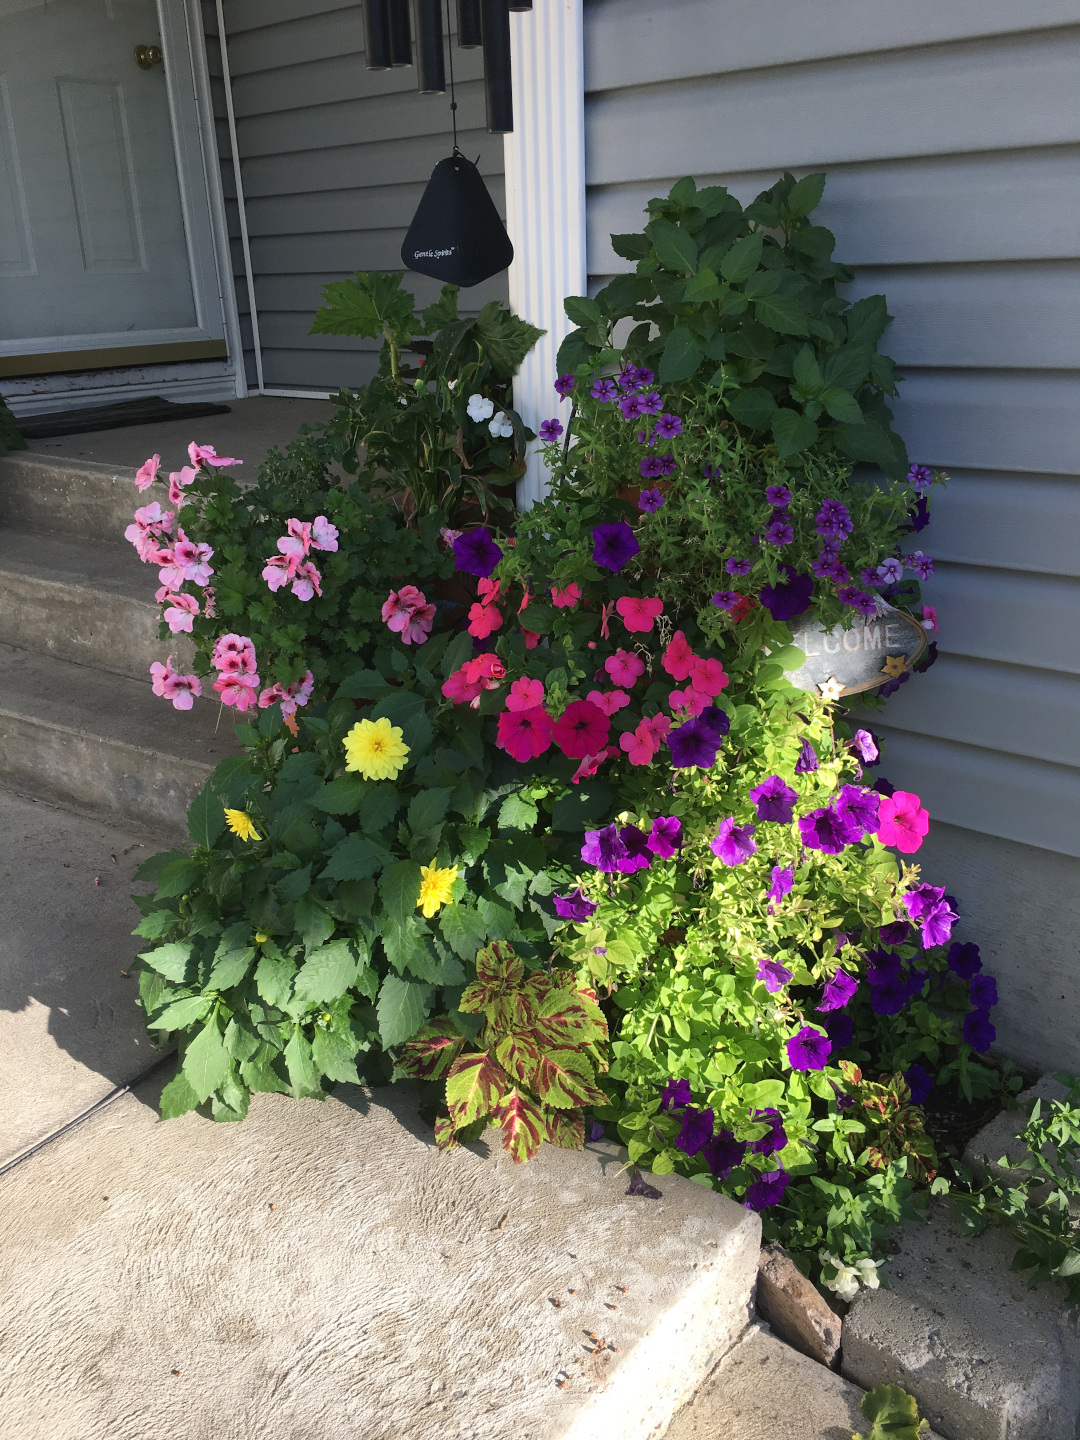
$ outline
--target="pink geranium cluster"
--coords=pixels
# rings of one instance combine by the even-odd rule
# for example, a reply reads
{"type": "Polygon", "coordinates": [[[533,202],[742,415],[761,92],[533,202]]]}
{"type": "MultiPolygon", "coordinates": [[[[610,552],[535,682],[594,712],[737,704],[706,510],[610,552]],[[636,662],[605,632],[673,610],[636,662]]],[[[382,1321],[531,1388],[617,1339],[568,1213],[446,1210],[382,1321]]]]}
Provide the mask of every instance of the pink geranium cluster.
{"type": "MultiPolygon", "coordinates": [[[[475,657],[451,674],[441,687],[443,695],[455,704],[469,704],[474,708],[478,708],[480,691],[497,688],[506,675],[505,665],[493,651],[475,657]]],[[[516,680],[511,688],[512,695],[515,687],[524,683],[516,680]]],[[[540,682],[524,682],[535,685],[540,682]]],[[[543,688],[541,684],[540,688],[541,696],[543,688]]]]}
{"type": "Polygon", "coordinates": [[[405,585],[398,591],[391,591],[381,610],[382,618],[392,632],[399,633],[404,644],[424,644],[429,637],[436,613],[435,605],[426,601],[425,594],[413,585],[405,585]]]}
{"type": "Polygon", "coordinates": [[[256,669],[256,654],[254,645],[250,638],[229,632],[217,639],[212,654],[212,664],[220,673],[212,686],[225,706],[234,706],[242,712],[257,706],[260,679],[256,669]]]}
{"type": "Polygon", "coordinates": [[[170,553],[167,546],[163,548],[160,543],[171,530],[175,514],[170,511],[163,511],[159,503],[155,501],[150,504],[139,508],[135,511],[133,523],[128,526],[124,533],[125,538],[135,547],[140,559],[145,563],[164,564],[170,553]]]}
{"type": "Polygon", "coordinates": [[[333,552],[338,550],[338,529],[320,514],[311,522],[303,522],[294,517],[287,521],[287,534],[276,542],[280,554],[267,559],[262,576],[273,593],[286,584],[291,584],[292,594],[302,601],[309,601],[316,593],[321,597],[321,574],[313,562],[307,558],[312,550],[333,552]]]}
{"type": "Polygon", "coordinates": [[[170,700],[177,710],[190,710],[193,705],[193,698],[202,696],[202,687],[199,678],[193,674],[179,674],[172,669],[172,656],[170,655],[164,664],[157,662],[151,663],[152,688],[155,695],[170,700]]]}
{"type": "Polygon", "coordinates": [[[310,699],[314,688],[314,676],[309,669],[301,680],[295,681],[291,686],[283,687],[278,681],[262,690],[258,698],[259,709],[266,709],[276,703],[280,704],[283,716],[294,716],[297,707],[306,705],[310,699]]]}
{"type": "MultiPolygon", "coordinates": [[[[168,486],[170,503],[179,507],[186,503],[185,488],[193,483],[201,467],[221,467],[239,465],[242,461],[234,457],[219,457],[214,447],[191,442],[188,447],[190,465],[182,467],[179,472],[170,472],[168,486]]],[[[135,482],[140,491],[146,490],[158,477],[162,456],[155,454],[144,462],[136,473],[135,482]]]]}

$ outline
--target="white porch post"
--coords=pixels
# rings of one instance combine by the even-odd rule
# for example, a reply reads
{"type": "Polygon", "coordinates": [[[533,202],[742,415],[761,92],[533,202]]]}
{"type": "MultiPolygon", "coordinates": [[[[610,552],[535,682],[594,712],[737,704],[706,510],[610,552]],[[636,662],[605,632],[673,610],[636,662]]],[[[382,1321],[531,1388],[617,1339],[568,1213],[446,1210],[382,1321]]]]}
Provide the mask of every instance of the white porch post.
{"type": "MultiPolygon", "coordinates": [[[[532,12],[511,12],[515,131],[504,138],[508,229],[516,255],[509,271],[510,308],[547,332],[524,362],[514,385],[515,408],[535,431],[543,419],[558,415],[565,425],[570,406],[555,393],[556,351],[571,326],[563,310],[563,297],[586,292],[583,29],[581,0],[535,0],[532,12]]],[[[519,504],[529,506],[545,492],[547,473],[538,455],[530,454],[528,471],[519,488],[519,504]]]]}

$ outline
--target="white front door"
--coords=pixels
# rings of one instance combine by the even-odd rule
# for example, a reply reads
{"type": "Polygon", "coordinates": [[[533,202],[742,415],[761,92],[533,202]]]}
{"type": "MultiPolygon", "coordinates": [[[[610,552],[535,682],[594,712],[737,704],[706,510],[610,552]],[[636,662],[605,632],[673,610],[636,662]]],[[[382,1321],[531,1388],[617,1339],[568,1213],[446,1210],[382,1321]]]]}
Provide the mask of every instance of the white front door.
{"type": "Polygon", "coordinates": [[[225,353],[206,188],[199,145],[192,146],[191,126],[197,129],[186,26],[169,22],[171,0],[136,0],[0,0],[0,376],[207,358],[225,353]],[[155,47],[164,60],[142,68],[135,47],[155,47]]]}

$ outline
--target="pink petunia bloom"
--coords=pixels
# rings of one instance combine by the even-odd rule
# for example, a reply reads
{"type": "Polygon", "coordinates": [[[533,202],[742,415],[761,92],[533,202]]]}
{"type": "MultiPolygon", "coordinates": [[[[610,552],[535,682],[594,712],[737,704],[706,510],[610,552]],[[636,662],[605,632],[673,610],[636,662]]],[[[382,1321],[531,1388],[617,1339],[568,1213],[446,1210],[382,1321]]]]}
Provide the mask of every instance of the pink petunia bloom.
{"type": "Polygon", "coordinates": [[[161,457],[158,453],[146,460],[136,473],[135,482],[140,492],[148,488],[155,480],[160,469],[161,457]]]}
{"type": "Polygon", "coordinates": [[[192,632],[194,617],[199,614],[200,608],[198,601],[195,597],[184,593],[169,593],[164,597],[168,607],[164,611],[163,616],[172,634],[192,632]]]}
{"type": "Polygon", "coordinates": [[[571,582],[563,588],[552,587],[551,593],[553,605],[558,608],[576,608],[582,597],[580,586],[575,582],[571,582]]]}
{"type": "Polygon", "coordinates": [[[605,760],[619,753],[618,747],[609,746],[596,755],[588,755],[582,758],[577,769],[571,779],[571,783],[578,785],[582,779],[593,776],[605,760]]]}
{"type": "Polygon", "coordinates": [[[626,596],[616,600],[616,608],[628,631],[646,633],[651,632],[658,617],[663,613],[664,605],[661,598],[642,598],[626,596]]]}
{"type": "Polygon", "coordinates": [[[192,442],[188,445],[188,453],[191,464],[196,470],[202,466],[220,467],[243,464],[243,461],[235,458],[218,456],[215,447],[202,445],[192,442]]]}
{"type": "Polygon", "coordinates": [[[919,796],[912,793],[898,790],[891,796],[881,796],[879,804],[879,825],[877,837],[883,845],[894,845],[901,853],[909,854],[918,851],[929,828],[929,813],[921,804],[919,796]]]}
{"type": "Polygon", "coordinates": [[[173,546],[173,566],[179,568],[183,579],[199,585],[206,585],[214,572],[208,562],[215,552],[207,543],[193,542],[187,538],[182,528],[178,527],[176,540],[173,546]]]}
{"type": "Polygon", "coordinates": [[[242,712],[257,707],[258,699],[259,678],[257,674],[221,674],[213,684],[213,688],[219,695],[222,703],[227,706],[234,706],[242,712]]]}
{"type": "Polygon", "coordinates": [[[406,629],[413,611],[427,604],[425,594],[413,585],[405,585],[398,591],[391,591],[381,610],[382,618],[392,632],[400,633],[406,629]]]}
{"type": "Polygon", "coordinates": [[[622,733],[619,742],[620,746],[627,754],[629,761],[632,765],[639,766],[650,763],[657,752],[659,745],[646,721],[642,720],[632,733],[622,733]]]}
{"type": "Polygon", "coordinates": [[[552,719],[543,708],[538,706],[530,710],[518,711],[504,711],[499,714],[497,744],[521,764],[544,753],[551,747],[553,731],[552,719]]]}
{"type": "Polygon", "coordinates": [[[544,687],[542,681],[526,677],[522,677],[512,682],[506,701],[506,709],[510,711],[528,710],[542,705],[544,697],[544,687]]]}
{"type": "Polygon", "coordinates": [[[193,705],[193,698],[202,696],[202,687],[199,678],[193,674],[181,675],[172,670],[172,656],[170,655],[164,664],[160,662],[153,662],[150,667],[153,693],[158,696],[169,699],[177,710],[190,710],[193,705]]]}
{"type": "Polygon", "coordinates": [[[630,697],[623,691],[617,689],[609,692],[601,692],[594,689],[588,693],[586,698],[605,714],[609,718],[619,710],[630,704],[630,697]]]}
{"type": "Polygon", "coordinates": [[[311,525],[311,542],[312,548],[327,552],[336,552],[339,547],[338,543],[339,531],[337,527],[330,523],[326,516],[317,515],[311,525]]]}
{"type": "Polygon", "coordinates": [[[290,581],[290,561],[283,557],[277,556],[268,559],[261,574],[271,591],[275,592],[290,581]]]}
{"type": "Polygon", "coordinates": [[[686,712],[695,717],[699,715],[710,705],[712,697],[688,685],[684,690],[676,689],[669,693],[669,705],[673,712],[686,712]]]}
{"type": "Polygon", "coordinates": [[[402,630],[401,635],[402,642],[406,645],[414,644],[423,645],[429,637],[436,614],[436,606],[430,602],[415,607],[410,613],[406,627],[402,630]]]}
{"type": "Polygon", "coordinates": [[[314,594],[322,595],[320,586],[321,576],[319,571],[311,561],[305,561],[297,566],[296,573],[291,586],[292,594],[297,598],[305,602],[311,600],[314,594]]]}
{"type": "Polygon", "coordinates": [[[696,658],[692,649],[687,641],[683,631],[677,630],[662,657],[663,668],[677,681],[684,681],[689,677],[692,661],[696,658]]]}
{"type": "Polygon", "coordinates": [[[690,664],[689,679],[694,689],[713,699],[730,683],[730,678],[724,671],[722,663],[715,659],[694,656],[690,664]]]}
{"type": "Polygon", "coordinates": [[[634,652],[620,649],[606,660],[604,668],[616,686],[629,689],[633,687],[637,680],[644,673],[645,665],[641,658],[634,652]]]}
{"type": "Polygon", "coordinates": [[[470,606],[468,632],[477,639],[484,639],[502,626],[503,620],[502,614],[495,605],[477,602],[470,606]]]}
{"type": "Polygon", "coordinates": [[[607,745],[610,733],[610,720],[598,707],[589,701],[576,700],[571,702],[561,716],[554,722],[553,737],[560,750],[569,758],[579,759],[600,753],[607,745]]]}
{"type": "Polygon", "coordinates": [[[212,651],[211,662],[216,669],[223,671],[230,667],[235,667],[230,673],[254,673],[256,668],[256,653],[254,644],[250,638],[234,633],[227,633],[218,638],[212,651]]]}

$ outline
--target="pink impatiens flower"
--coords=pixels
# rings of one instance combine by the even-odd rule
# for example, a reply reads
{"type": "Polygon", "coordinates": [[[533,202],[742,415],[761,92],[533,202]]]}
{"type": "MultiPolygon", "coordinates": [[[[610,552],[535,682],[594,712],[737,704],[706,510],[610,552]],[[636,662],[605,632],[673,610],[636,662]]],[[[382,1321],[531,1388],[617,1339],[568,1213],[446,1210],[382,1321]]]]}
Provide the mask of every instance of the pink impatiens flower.
{"type": "Polygon", "coordinates": [[[620,747],[626,752],[630,763],[636,766],[644,765],[650,763],[658,751],[665,736],[671,728],[671,721],[665,716],[644,717],[632,733],[624,733],[620,738],[620,747]]]}
{"type": "Polygon", "coordinates": [[[529,710],[519,711],[504,711],[499,714],[497,744],[520,763],[524,763],[545,753],[552,744],[553,721],[544,709],[539,706],[529,710]]]}
{"type": "Polygon", "coordinates": [[[191,464],[196,470],[202,466],[220,467],[243,464],[241,460],[229,457],[218,457],[215,447],[191,442],[188,447],[188,453],[191,464]]]}
{"type": "Polygon", "coordinates": [[[552,587],[551,593],[553,605],[558,608],[575,608],[581,599],[582,593],[579,585],[575,582],[571,582],[563,588],[552,587]]]}
{"type": "Polygon", "coordinates": [[[455,704],[469,703],[476,707],[481,690],[497,688],[506,675],[505,667],[495,652],[486,652],[468,661],[448,678],[441,687],[443,695],[455,704]]]}
{"type": "Polygon", "coordinates": [[[693,660],[696,658],[682,630],[677,630],[662,657],[663,668],[677,681],[684,681],[689,677],[693,660]]]}
{"type": "Polygon", "coordinates": [[[136,473],[135,482],[140,492],[148,488],[156,479],[160,467],[161,457],[158,453],[146,460],[136,473]]]}
{"type": "Polygon", "coordinates": [[[167,593],[164,598],[167,606],[162,615],[173,635],[181,632],[192,633],[193,619],[199,613],[200,607],[196,598],[185,593],[167,593]]]}
{"type": "Polygon", "coordinates": [[[730,678],[724,671],[722,663],[716,659],[694,656],[690,663],[689,680],[695,690],[703,693],[711,698],[715,698],[730,682],[730,678]]]}
{"type": "Polygon", "coordinates": [[[879,804],[879,825],[876,837],[885,845],[893,845],[904,854],[917,852],[929,828],[929,813],[921,804],[919,796],[912,793],[898,790],[891,796],[881,796],[879,804]]]}
{"type": "Polygon", "coordinates": [[[616,686],[629,689],[633,687],[637,679],[644,673],[645,667],[642,658],[632,651],[619,649],[605,661],[604,668],[616,686]]]}
{"type": "Polygon", "coordinates": [[[585,697],[608,717],[630,704],[630,697],[624,692],[618,689],[607,692],[601,692],[594,689],[585,697]]]}
{"type": "Polygon", "coordinates": [[[506,701],[506,709],[510,711],[528,710],[542,705],[544,697],[544,686],[542,681],[527,677],[522,677],[512,682],[506,701]]]}
{"type": "Polygon", "coordinates": [[[577,785],[582,779],[590,777],[596,773],[602,763],[607,759],[618,754],[618,749],[613,746],[608,746],[597,755],[588,755],[582,758],[574,774],[571,778],[571,783],[577,785]]]}
{"type": "Polygon", "coordinates": [[[503,620],[502,614],[496,606],[477,602],[471,605],[469,612],[469,621],[468,630],[470,634],[479,639],[484,639],[502,626],[503,620]]]}
{"type": "Polygon", "coordinates": [[[626,596],[616,600],[616,609],[628,631],[646,633],[652,631],[656,620],[663,612],[664,604],[660,598],[642,598],[626,596]]]}
{"type": "Polygon", "coordinates": [[[673,712],[686,712],[695,717],[699,715],[710,705],[712,697],[688,685],[684,690],[674,690],[669,693],[669,704],[673,712]]]}
{"type": "Polygon", "coordinates": [[[160,662],[153,662],[150,667],[153,693],[158,696],[169,699],[177,710],[190,710],[193,705],[193,698],[202,696],[202,687],[199,678],[193,674],[178,674],[172,670],[172,656],[170,655],[164,664],[160,662]]]}

